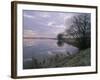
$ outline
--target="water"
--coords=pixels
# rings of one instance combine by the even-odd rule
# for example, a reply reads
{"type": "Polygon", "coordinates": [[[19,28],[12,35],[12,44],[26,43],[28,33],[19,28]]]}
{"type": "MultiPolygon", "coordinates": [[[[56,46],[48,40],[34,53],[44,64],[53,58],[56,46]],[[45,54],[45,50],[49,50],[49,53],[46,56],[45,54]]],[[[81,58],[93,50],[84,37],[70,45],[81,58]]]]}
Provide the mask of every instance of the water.
{"type": "Polygon", "coordinates": [[[24,66],[23,67],[25,67],[25,64],[26,66],[28,62],[29,64],[29,61],[31,65],[32,63],[31,64],[30,60],[31,62],[33,57],[41,61],[43,58],[47,58],[54,55],[55,54],[66,54],[66,52],[69,52],[70,54],[74,54],[78,52],[78,48],[77,48],[73,46],[68,44],[63,44],[65,45],[60,46],[56,43],[59,41],[52,39],[24,39],[23,42],[23,56],[24,66]]]}

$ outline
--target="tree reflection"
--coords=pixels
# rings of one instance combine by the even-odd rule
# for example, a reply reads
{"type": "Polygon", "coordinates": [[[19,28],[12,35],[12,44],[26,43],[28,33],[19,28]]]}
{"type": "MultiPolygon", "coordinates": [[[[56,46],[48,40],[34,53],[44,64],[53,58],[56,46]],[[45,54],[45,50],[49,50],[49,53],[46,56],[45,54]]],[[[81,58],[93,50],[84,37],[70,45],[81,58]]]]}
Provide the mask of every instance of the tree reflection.
{"type": "Polygon", "coordinates": [[[57,44],[60,48],[61,47],[64,45],[64,42],[59,40],[58,40],[57,44]]]}
{"type": "Polygon", "coordinates": [[[61,47],[62,46],[64,45],[63,34],[61,33],[57,35],[57,41],[58,39],[57,45],[61,47]]]}

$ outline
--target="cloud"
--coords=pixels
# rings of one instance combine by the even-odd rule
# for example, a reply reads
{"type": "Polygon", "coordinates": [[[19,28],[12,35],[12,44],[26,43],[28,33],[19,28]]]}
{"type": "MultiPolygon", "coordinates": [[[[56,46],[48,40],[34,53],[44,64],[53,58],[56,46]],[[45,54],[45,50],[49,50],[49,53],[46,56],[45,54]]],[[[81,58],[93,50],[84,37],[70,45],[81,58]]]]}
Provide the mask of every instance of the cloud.
{"type": "Polygon", "coordinates": [[[62,29],[60,28],[64,29],[67,27],[63,24],[58,24],[53,22],[49,22],[47,25],[51,27],[56,29],[57,28],[62,29]]]}
{"type": "Polygon", "coordinates": [[[37,35],[35,31],[34,33],[32,30],[24,30],[24,37],[33,37],[37,35]]]}
{"type": "Polygon", "coordinates": [[[55,36],[60,33],[64,32],[66,28],[66,26],[62,25],[52,25],[54,26],[50,26],[50,32],[52,32],[53,36],[55,36]]]}
{"type": "Polygon", "coordinates": [[[52,26],[56,23],[52,22],[48,22],[47,26],[48,24],[48,26],[52,26]]]}
{"type": "Polygon", "coordinates": [[[33,19],[34,18],[36,17],[31,15],[25,14],[24,13],[24,17],[33,19]]]}
{"type": "Polygon", "coordinates": [[[32,39],[24,39],[23,42],[24,40],[24,45],[27,46],[32,46],[36,44],[36,42],[32,39]]]}
{"type": "Polygon", "coordinates": [[[40,14],[39,15],[44,18],[46,18],[50,17],[50,14],[47,12],[40,12],[40,14]]]}
{"type": "Polygon", "coordinates": [[[60,28],[64,29],[67,27],[63,25],[57,25],[54,27],[58,28],[62,29],[60,28]]]}

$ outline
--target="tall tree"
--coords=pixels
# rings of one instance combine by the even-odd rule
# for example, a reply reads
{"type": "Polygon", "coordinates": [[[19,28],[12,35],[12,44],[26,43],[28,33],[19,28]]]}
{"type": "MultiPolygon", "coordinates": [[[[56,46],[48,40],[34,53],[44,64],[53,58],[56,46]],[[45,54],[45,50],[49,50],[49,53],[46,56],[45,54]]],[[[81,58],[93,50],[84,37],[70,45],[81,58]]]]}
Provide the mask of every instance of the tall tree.
{"type": "Polygon", "coordinates": [[[66,31],[68,35],[66,36],[71,36],[74,40],[75,38],[76,43],[77,41],[77,46],[81,49],[85,49],[89,47],[90,47],[90,43],[91,33],[91,15],[87,13],[84,13],[84,14],[73,16],[75,17],[72,17],[70,21],[71,21],[71,25],[69,29],[66,30],[66,31]]]}

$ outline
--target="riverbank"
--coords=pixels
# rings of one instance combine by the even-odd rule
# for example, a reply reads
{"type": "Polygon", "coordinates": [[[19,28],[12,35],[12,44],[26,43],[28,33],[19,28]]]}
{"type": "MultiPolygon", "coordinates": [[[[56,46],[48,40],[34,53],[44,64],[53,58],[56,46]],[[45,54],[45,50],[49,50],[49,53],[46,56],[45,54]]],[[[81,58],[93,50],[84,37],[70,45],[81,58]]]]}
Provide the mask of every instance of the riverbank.
{"type": "Polygon", "coordinates": [[[61,53],[57,54],[53,53],[54,55],[46,57],[46,58],[40,61],[37,59],[32,58],[32,59],[27,61],[27,63],[24,63],[27,65],[24,65],[24,69],[28,69],[43,68],[49,68],[64,67],[73,67],[86,66],[90,66],[91,64],[91,59],[90,54],[91,56],[90,52],[90,48],[83,50],[81,50],[81,51],[77,53],[72,55],[67,52],[65,55],[65,53],[63,54],[61,53]]]}
{"type": "Polygon", "coordinates": [[[81,50],[79,53],[72,56],[70,60],[69,58],[69,61],[62,66],[64,66],[68,67],[81,66],[90,66],[91,64],[91,53],[90,55],[91,51],[90,53],[91,49],[90,51],[91,48],[89,48],[85,50],[81,50]]]}

